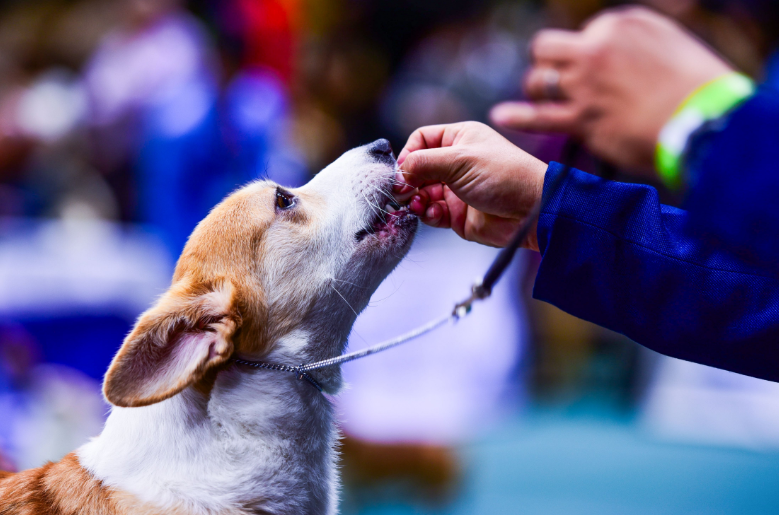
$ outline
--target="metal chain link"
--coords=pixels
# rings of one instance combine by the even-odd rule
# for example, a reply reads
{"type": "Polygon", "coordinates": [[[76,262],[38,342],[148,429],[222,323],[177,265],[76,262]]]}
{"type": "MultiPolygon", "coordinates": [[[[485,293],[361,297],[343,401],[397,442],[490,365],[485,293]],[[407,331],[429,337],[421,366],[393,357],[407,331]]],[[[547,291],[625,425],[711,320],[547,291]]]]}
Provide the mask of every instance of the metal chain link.
{"type": "Polygon", "coordinates": [[[307,372],[303,370],[303,365],[295,367],[286,365],[274,364],[258,361],[252,361],[233,358],[232,361],[239,364],[250,366],[255,368],[272,370],[286,372],[294,372],[298,377],[298,379],[304,379],[307,381],[319,391],[322,392],[323,390],[322,386],[311,376],[307,372]]]}

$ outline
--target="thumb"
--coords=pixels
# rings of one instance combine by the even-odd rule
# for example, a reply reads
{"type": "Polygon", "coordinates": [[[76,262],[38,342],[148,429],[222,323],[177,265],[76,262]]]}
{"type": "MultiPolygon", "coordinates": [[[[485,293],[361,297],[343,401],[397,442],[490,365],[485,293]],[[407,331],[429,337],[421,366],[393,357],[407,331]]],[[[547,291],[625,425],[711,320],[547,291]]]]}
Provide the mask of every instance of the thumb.
{"type": "Polygon", "coordinates": [[[417,188],[432,183],[445,183],[450,184],[456,181],[463,172],[463,164],[462,153],[451,147],[443,147],[430,149],[418,150],[408,154],[401,167],[403,181],[413,187],[417,188]]]}
{"type": "Polygon", "coordinates": [[[557,132],[573,134],[577,128],[577,118],[575,110],[569,105],[562,103],[553,103],[547,102],[536,104],[525,102],[505,102],[494,106],[490,113],[491,120],[497,125],[516,130],[526,130],[544,132],[557,132]]]}

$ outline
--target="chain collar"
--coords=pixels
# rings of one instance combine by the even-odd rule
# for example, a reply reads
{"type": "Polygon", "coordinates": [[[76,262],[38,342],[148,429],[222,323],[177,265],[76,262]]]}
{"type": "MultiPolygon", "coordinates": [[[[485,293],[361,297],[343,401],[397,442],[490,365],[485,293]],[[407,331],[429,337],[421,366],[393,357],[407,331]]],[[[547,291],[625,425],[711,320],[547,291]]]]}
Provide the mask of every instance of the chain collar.
{"type": "Polygon", "coordinates": [[[291,372],[295,373],[298,379],[304,379],[306,381],[320,392],[324,392],[322,386],[309,374],[303,369],[303,365],[297,366],[296,367],[284,365],[274,364],[258,361],[252,361],[235,358],[231,360],[239,364],[249,366],[260,369],[265,369],[286,372],[291,372]]]}

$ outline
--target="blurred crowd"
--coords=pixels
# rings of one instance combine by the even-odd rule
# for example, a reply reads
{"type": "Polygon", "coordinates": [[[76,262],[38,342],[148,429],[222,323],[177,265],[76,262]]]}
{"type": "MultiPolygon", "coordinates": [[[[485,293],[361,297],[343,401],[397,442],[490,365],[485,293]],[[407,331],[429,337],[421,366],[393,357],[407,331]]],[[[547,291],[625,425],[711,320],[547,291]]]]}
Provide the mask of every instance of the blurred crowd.
{"type": "MultiPolygon", "coordinates": [[[[425,124],[484,119],[495,102],[522,97],[521,80],[528,67],[527,43],[535,31],[546,26],[573,28],[612,2],[597,0],[393,0],[3,0],[0,4],[0,452],[1,466],[25,468],[58,458],[98,432],[107,409],[98,389],[101,376],[136,316],[166,287],[175,261],[194,225],[230,190],[263,177],[288,186],[299,186],[347,149],[385,136],[398,151],[411,131],[425,124]]],[[[523,255],[495,298],[457,331],[432,336],[411,347],[345,368],[352,387],[338,402],[347,439],[344,448],[345,478],[355,491],[381,481],[399,481],[419,494],[443,499],[459,479],[460,467],[453,449],[507,414],[538,404],[602,402],[630,414],[638,409],[647,426],[663,434],[741,445],[778,446],[776,417],[754,415],[779,405],[779,391],[770,384],[659,357],[615,335],[528,299],[537,256],[523,255]],[[721,410],[722,393],[747,402],[721,410]],[[734,428],[732,410],[746,413],[734,428]],[[394,378],[407,377],[400,389],[394,378]]],[[[400,325],[388,322],[388,312],[414,326],[448,309],[490,262],[495,252],[428,230],[422,231],[409,259],[384,284],[354,330],[353,349],[399,333],[400,325]],[[417,304],[409,301],[419,281],[446,286],[417,304]]],[[[748,73],[759,75],[772,37],[745,13],[706,0],[651,0],[652,6],[677,18],[748,73]]],[[[534,134],[510,134],[513,141],[545,161],[558,158],[561,138],[534,134]]]]}

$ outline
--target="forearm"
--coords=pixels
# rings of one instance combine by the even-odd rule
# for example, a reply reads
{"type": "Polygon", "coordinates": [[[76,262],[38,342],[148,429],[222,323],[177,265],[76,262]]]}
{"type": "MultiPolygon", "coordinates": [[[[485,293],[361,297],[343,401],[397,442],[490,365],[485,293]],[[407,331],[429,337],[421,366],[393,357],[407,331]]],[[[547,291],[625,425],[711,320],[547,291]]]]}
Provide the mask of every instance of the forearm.
{"type": "MultiPolygon", "coordinates": [[[[776,276],[746,265],[707,242],[705,235],[689,233],[686,212],[660,204],[653,188],[609,182],[574,169],[561,187],[544,193],[545,205],[538,226],[539,247],[543,257],[533,294],[536,298],[549,302],[574,315],[622,333],[653,350],[676,357],[772,380],[779,380],[779,328],[774,320],[779,311],[779,281],[776,276]]],[[[561,166],[552,164],[545,184],[550,185],[561,166]]]]}

